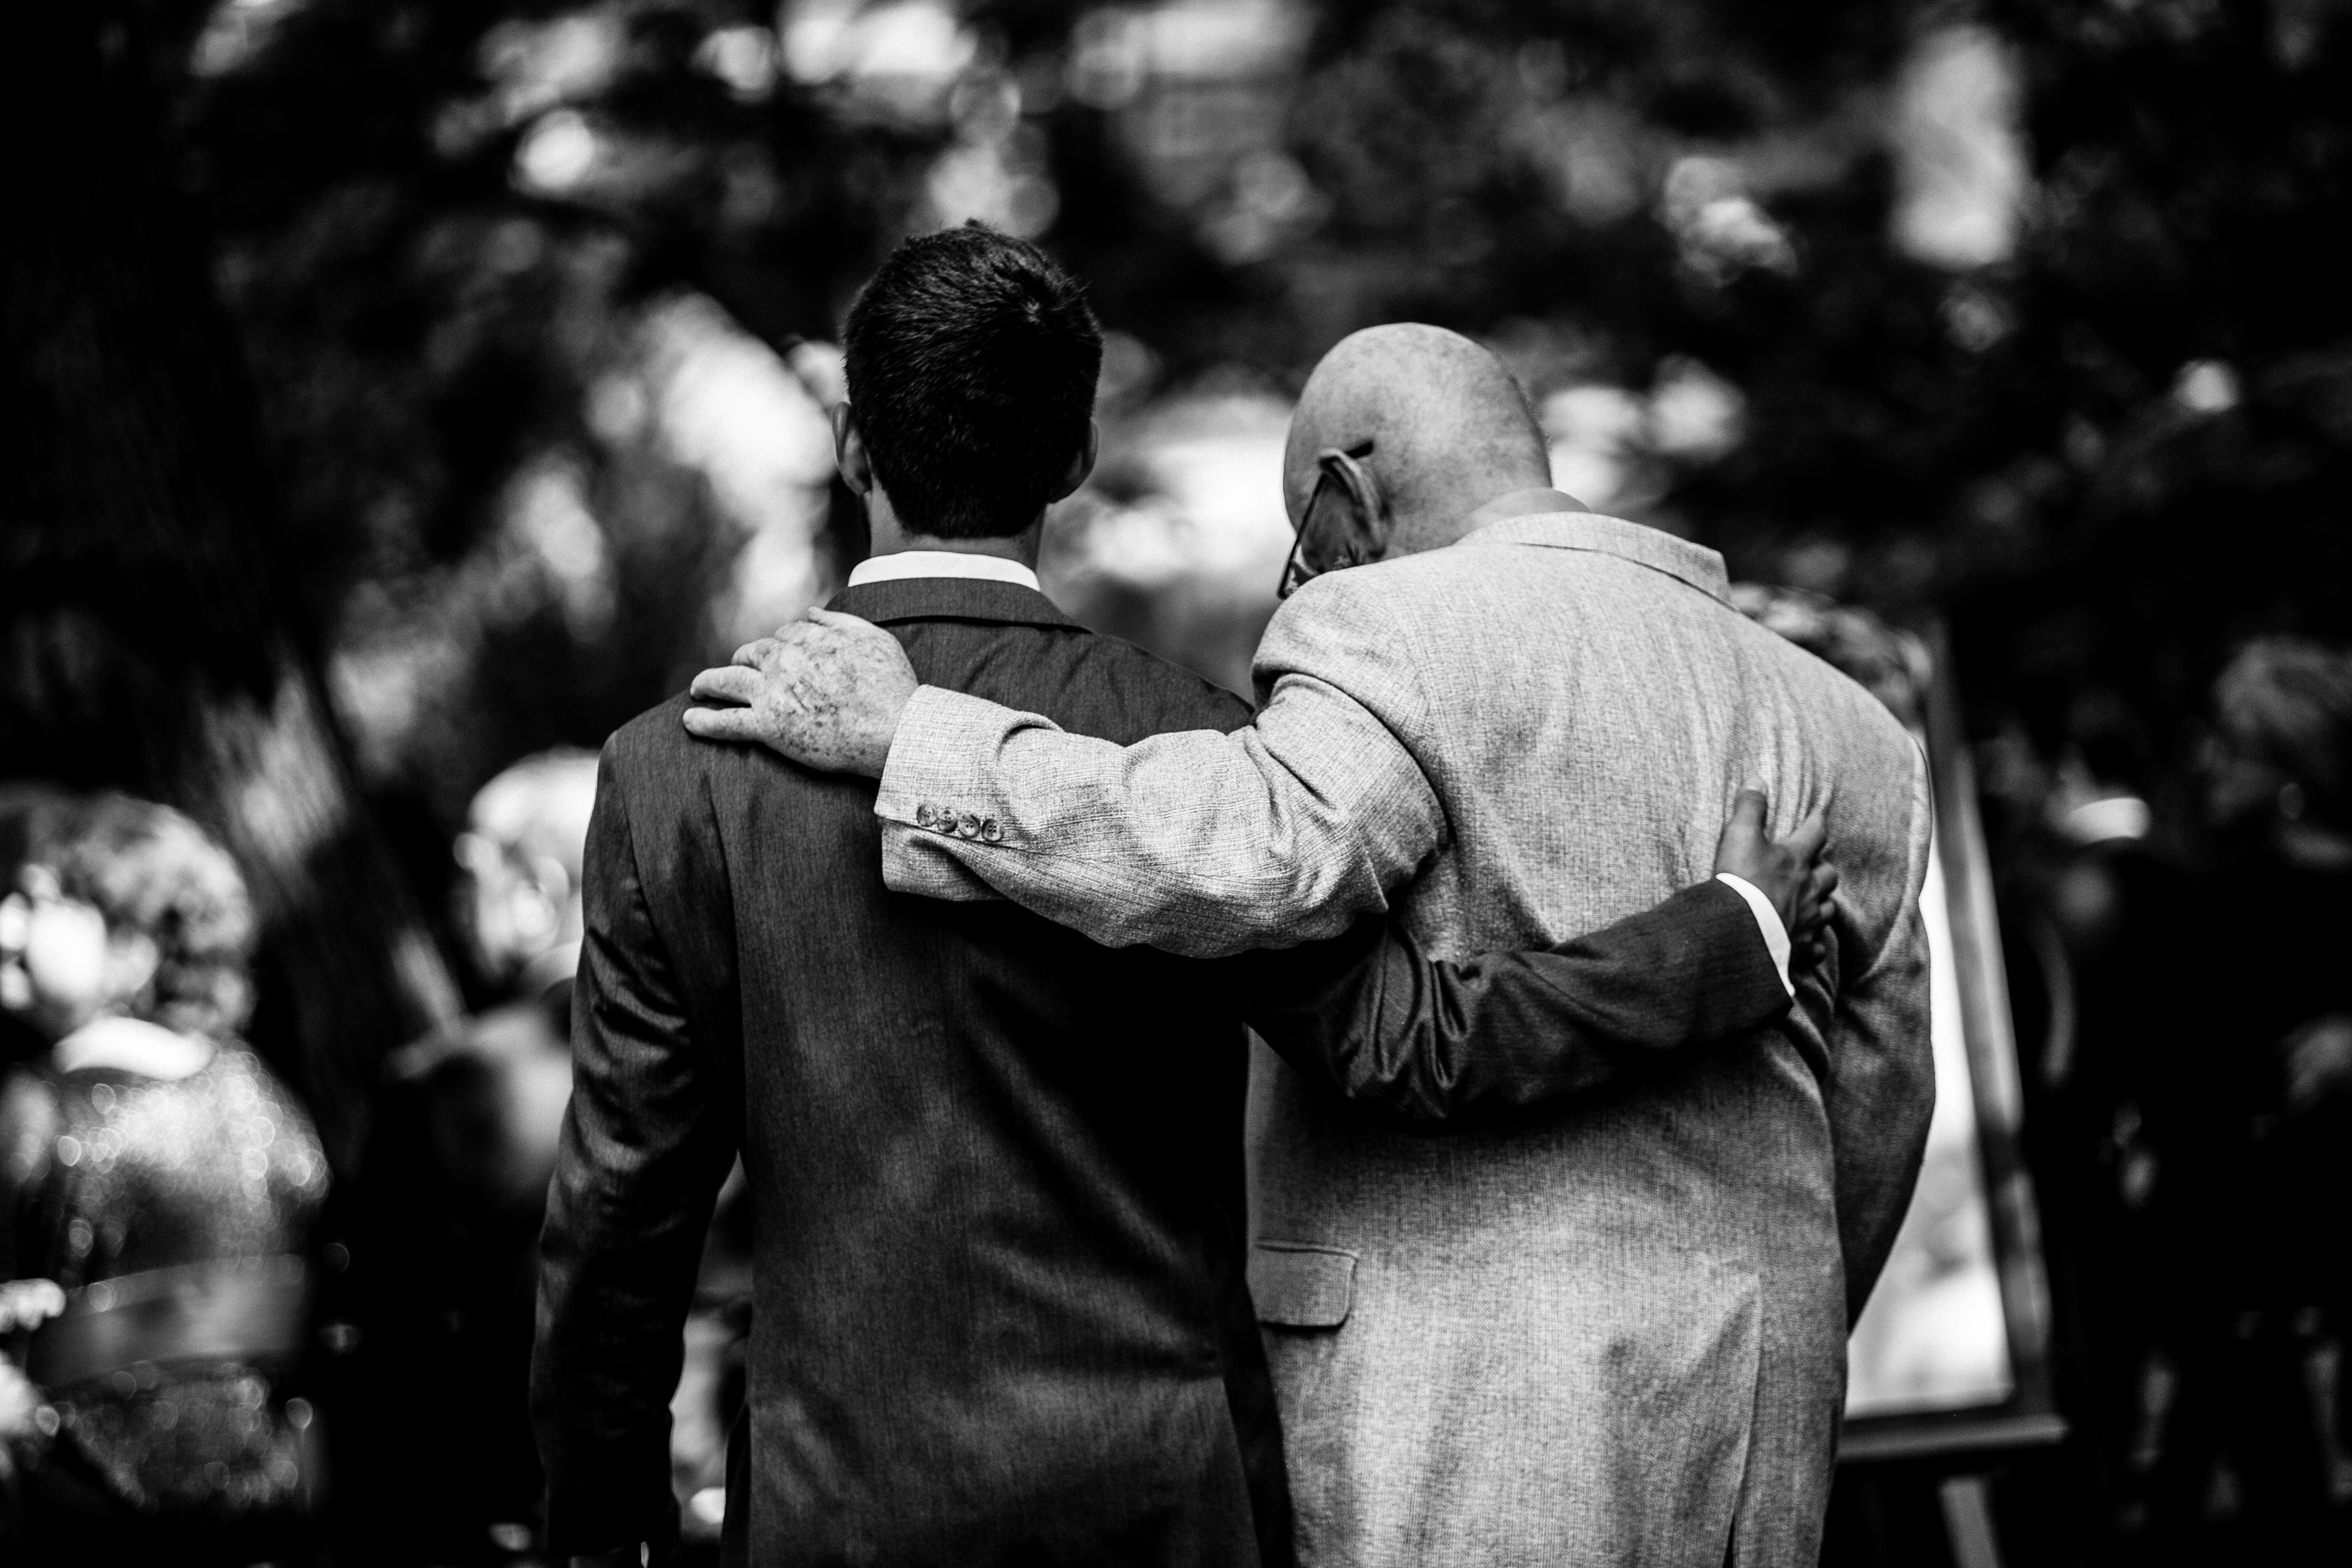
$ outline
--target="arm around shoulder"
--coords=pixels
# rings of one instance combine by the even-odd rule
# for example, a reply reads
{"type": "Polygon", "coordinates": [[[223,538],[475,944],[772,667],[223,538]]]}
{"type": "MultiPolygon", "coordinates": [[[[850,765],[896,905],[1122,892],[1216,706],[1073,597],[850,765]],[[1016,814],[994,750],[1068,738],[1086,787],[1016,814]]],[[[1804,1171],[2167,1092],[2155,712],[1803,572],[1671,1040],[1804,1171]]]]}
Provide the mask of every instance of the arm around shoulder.
{"type": "Polygon", "coordinates": [[[1409,878],[1443,837],[1444,814],[1421,768],[1394,728],[1359,694],[1369,687],[1411,682],[1410,671],[1375,669],[1412,656],[1395,638],[1375,655],[1376,638],[1359,636],[1326,673],[1282,668],[1255,724],[1229,735],[1202,730],[1151,737],[1131,747],[1064,732],[1045,719],[925,687],[902,716],[875,807],[884,823],[885,879],[895,890],[971,897],[971,879],[1107,945],[1147,944],[1206,958],[1336,934],[1358,914],[1385,909],[1385,889],[1409,878]]]}
{"type": "Polygon", "coordinates": [[[1374,1112],[1430,1131],[1622,1083],[1668,1068],[1785,1017],[1790,1003],[1778,964],[1746,900],[1712,878],[1614,924],[1543,950],[1489,953],[1457,962],[1432,960],[1398,918],[1369,919],[1339,941],[1295,952],[1246,957],[1252,1026],[1297,1069],[1325,1079],[1374,1112]]]}

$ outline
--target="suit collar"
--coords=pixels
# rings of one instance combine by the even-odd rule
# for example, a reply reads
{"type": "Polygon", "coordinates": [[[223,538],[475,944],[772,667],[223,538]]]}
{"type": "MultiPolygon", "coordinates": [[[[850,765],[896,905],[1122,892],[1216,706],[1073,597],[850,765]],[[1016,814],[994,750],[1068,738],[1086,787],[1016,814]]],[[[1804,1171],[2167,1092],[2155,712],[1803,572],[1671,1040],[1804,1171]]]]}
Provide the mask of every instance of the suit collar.
{"type": "Polygon", "coordinates": [[[1557,510],[1508,517],[1476,529],[1458,542],[1459,546],[1517,544],[1593,552],[1615,556],[1667,574],[1727,605],[1729,601],[1727,574],[1720,553],[1662,531],[1619,519],[1589,512],[1557,510]]]}
{"type": "Polygon", "coordinates": [[[988,579],[956,577],[918,577],[870,582],[845,588],[834,597],[828,607],[882,624],[904,621],[945,619],[1082,629],[1041,593],[1027,587],[988,579]]]}

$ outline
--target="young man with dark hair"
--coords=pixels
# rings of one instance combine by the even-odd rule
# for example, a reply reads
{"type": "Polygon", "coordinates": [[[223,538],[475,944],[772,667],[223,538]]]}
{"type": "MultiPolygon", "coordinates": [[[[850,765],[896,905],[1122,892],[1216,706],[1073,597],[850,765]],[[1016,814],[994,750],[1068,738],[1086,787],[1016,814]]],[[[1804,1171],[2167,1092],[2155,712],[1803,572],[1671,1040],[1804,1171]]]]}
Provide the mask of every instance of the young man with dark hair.
{"type": "Polygon", "coordinates": [[[844,422],[850,407],[872,474],[908,533],[951,539],[1019,536],[1082,480],[1094,458],[1093,401],[1101,359],[1101,334],[1076,283],[1029,245],[971,224],[906,245],[887,258],[853,303],[845,332],[849,404],[835,416],[844,422]]]}
{"type": "MultiPolygon", "coordinates": [[[[1395,1119],[1515,1110],[1770,1023],[1787,1012],[1784,920],[1805,940],[1830,884],[1807,848],[1766,844],[1756,802],[1726,834],[1727,865],[1767,892],[1709,881],[1613,928],[1551,951],[1439,965],[1378,919],[1321,946],[1208,966],[1144,948],[1108,949],[1003,901],[953,903],[891,895],[883,885],[872,784],[805,772],[759,748],[698,745],[682,725],[725,718],[677,700],[625,726],[606,745],[585,870],[586,932],[575,1006],[575,1087],[548,1214],[534,1392],[555,1549],[627,1560],[671,1533],[664,1433],[696,1257],[712,1197],[740,1145],[751,1186],[756,1280],[744,1422],[730,1446],[725,1554],[738,1563],[1232,1565],[1291,1562],[1290,1511],[1277,1420],[1244,1273],[1244,1016],[1288,1056],[1395,1119]]],[[[1045,507],[1081,484],[1091,465],[1098,331],[1075,285],[1032,246],[975,226],[907,242],[853,305],[846,337],[849,402],[835,415],[840,470],[866,504],[876,550],[834,604],[890,628],[927,679],[1026,706],[1111,742],[1247,723],[1246,705],[1181,669],[1071,623],[1038,591],[1033,567],[1045,507]]],[[[936,801],[919,813],[929,832],[994,842],[1003,826],[936,801]]]]}

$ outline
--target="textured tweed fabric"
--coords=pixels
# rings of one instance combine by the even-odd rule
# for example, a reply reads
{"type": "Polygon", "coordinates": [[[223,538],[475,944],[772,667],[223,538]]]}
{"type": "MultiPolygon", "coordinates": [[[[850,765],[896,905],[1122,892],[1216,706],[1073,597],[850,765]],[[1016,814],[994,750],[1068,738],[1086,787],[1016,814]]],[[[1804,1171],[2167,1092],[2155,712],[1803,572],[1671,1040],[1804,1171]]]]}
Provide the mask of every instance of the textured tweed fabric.
{"type": "Polygon", "coordinates": [[[1259,651],[1260,719],[1238,733],[1165,735],[1126,749],[1061,733],[1038,719],[926,688],[906,716],[877,801],[890,887],[959,899],[998,891],[1097,939],[1207,954],[1321,936],[1393,900],[1433,951],[1449,955],[1548,942],[1637,910],[1704,875],[1735,792],[1763,786],[1778,834],[1822,803],[1843,879],[1832,958],[1802,979],[1789,1021],[1678,1076],[1501,1128],[1431,1140],[1375,1127],[1327,1089],[1260,1054],[1253,1086],[1256,1298],[1282,1408],[1302,1560],[1320,1564],[1810,1564],[1816,1558],[1843,1390],[1845,1333],[1908,1202],[1932,1103],[1925,933],[1918,909],[1932,813],[1917,744],[1864,689],[1731,608],[1717,555],[1623,521],[1563,511],[1496,522],[1449,548],[1315,579],[1283,606],[1259,651]],[[996,822],[994,840],[950,837],[916,826],[919,803],[996,822]]]}

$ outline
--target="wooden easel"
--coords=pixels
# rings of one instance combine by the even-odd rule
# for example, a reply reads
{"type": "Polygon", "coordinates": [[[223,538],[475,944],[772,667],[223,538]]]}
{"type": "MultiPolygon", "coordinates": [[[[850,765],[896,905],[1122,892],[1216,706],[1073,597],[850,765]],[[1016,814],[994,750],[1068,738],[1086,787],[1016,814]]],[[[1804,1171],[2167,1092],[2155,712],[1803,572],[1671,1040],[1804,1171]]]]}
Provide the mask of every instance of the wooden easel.
{"type": "Polygon", "coordinates": [[[1979,1472],[1949,1476],[1938,1486],[1938,1495],[1955,1568],[2001,1568],[2002,1560],[1990,1510],[1989,1479],[1979,1472]]]}

